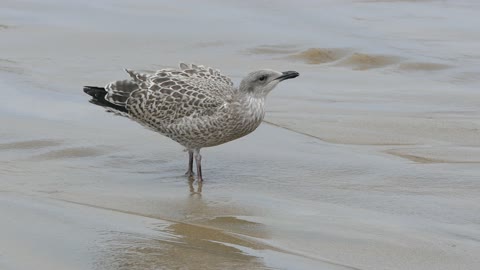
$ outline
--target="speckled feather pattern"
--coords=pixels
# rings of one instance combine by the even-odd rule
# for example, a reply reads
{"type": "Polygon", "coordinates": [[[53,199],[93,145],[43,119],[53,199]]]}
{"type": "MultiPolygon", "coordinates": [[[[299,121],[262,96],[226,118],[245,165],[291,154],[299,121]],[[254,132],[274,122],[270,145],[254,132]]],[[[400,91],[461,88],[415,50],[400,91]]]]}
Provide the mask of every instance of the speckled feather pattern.
{"type": "Polygon", "coordinates": [[[264,98],[256,98],[240,92],[229,78],[221,74],[218,70],[198,65],[189,65],[181,63],[179,69],[163,69],[151,74],[142,74],[130,70],[126,70],[133,80],[114,81],[105,87],[107,94],[105,99],[114,104],[126,107],[128,114],[118,113],[127,116],[145,126],[170,138],[189,149],[198,149],[222,144],[237,139],[250,133],[256,129],[262,121],[265,113],[264,108],[264,98]]]}

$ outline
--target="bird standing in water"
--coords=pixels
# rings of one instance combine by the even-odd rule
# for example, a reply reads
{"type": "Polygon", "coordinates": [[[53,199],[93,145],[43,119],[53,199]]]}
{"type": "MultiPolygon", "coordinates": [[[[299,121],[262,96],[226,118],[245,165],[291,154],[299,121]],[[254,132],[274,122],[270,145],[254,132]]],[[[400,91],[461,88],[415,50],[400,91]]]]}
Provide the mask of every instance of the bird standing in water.
{"type": "Polygon", "coordinates": [[[241,82],[238,88],[234,86],[232,81],[217,70],[199,65],[189,65],[181,63],[179,69],[160,69],[153,74],[142,74],[130,70],[126,70],[132,79],[115,81],[103,87],[84,86],[84,92],[92,96],[91,103],[105,107],[109,111],[129,118],[155,131],[168,137],[182,145],[188,150],[189,156],[188,170],[186,175],[193,178],[193,160],[195,159],[198,181],[203,181],[200,152],[201,148],[219,145],[240,138],[254,131],[261,123],[265,114],[265,103],[266,97],[281,81],[299,76],[298,72],[292,71],[280,72],[267,69],[251,72],[241,82]]]}

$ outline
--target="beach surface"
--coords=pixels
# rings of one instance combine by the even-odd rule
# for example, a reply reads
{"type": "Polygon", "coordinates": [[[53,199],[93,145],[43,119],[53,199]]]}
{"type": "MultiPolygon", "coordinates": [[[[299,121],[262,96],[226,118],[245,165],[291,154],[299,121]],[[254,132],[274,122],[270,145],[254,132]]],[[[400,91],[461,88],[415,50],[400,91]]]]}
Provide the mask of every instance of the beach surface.
{"type": "Polygon", "coordinates": [[[64,0],[1,0],[0,11],[0,226],[0,270],[35,269],[335,269],[480,269],[480,70],[480,18],[478,1],[289,1],[206,1],[162,2],[150,0],[104,0],[88,3],[64,0]],[[128,78],[124,68],[148,72],[176,65],[181,61],[216,67],[237,83],[249,72],[261,68],[298,71],[301,77],[281,83],[268,97],[266,121],[254,133],[228,144],[202,150],[205,183],[191,182],[185,176],[188,155],[173,141],[89,103],[82,85],[104,85],[113,80],[128,78]]]}

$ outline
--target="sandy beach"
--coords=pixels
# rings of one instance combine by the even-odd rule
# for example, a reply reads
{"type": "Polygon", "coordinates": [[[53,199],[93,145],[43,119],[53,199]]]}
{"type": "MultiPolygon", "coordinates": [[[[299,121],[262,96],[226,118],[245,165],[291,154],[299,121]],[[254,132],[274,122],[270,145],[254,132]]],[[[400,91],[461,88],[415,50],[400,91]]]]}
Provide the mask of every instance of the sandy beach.
{"type": "Polygon", "coordinates": [[[480,269],[480,61],[479,3],[475,1],[285,1],[197,1],[176,2],[105,0],[89,3],[61,0],[0,0],[0,180],[0,270],[39,269],[335,269],[433,269],[480,269]],[[124,67],[147,72],[176,65],[181,61],[217,67],[237,84],[246,73],[261,68],[299,71],[300,77],[278,86],[268,97],[266,120],[253,134],[227,144],[202,150],[205,183],[191,182],[185,176],[187,156],[180,145],[127,119],[110,114],[91,104],[82,90],[82,85],[104,85],[112,80],[128,78],[124,67]]]}

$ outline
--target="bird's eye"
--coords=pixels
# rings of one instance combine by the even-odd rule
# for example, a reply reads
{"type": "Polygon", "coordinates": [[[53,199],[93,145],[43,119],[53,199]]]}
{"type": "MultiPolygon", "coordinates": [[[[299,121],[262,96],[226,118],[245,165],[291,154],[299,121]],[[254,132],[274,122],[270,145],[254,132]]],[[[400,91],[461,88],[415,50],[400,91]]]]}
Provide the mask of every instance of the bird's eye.
{"type": "Polygon", "coordinates": [[[265,81],[267,77],[268,76],[264,75],[260,77],[259,80],[260,81],[265,81]]]}

